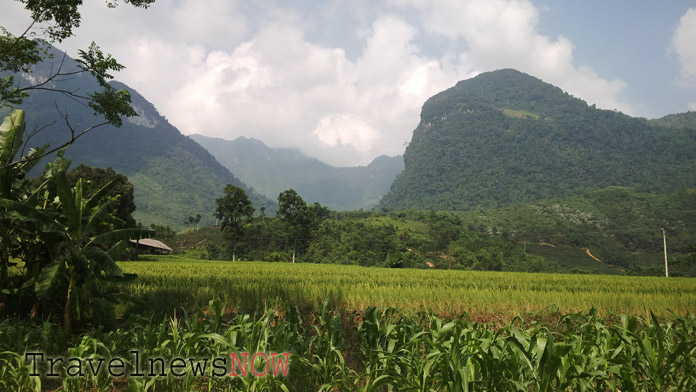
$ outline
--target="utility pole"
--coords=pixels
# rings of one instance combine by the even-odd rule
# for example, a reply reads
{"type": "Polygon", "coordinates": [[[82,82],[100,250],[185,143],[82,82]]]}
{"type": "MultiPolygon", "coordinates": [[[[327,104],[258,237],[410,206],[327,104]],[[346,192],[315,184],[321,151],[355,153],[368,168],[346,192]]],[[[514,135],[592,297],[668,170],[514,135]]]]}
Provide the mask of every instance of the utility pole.
{"type": "Polygon", "coordinates": [[[662,228],[663,240],[664,255],[665,265],[665,277],[668,278],[668,262],[666,244],[666,233],[665,228],[662,228]]]}
{"type": "Polygon", "coordinates": [[[449,241],[449,246],[448,257],[449,267],[450,271],[452,269],[451,252],[451,247],[452,239],[450,236],[449,241]]]}

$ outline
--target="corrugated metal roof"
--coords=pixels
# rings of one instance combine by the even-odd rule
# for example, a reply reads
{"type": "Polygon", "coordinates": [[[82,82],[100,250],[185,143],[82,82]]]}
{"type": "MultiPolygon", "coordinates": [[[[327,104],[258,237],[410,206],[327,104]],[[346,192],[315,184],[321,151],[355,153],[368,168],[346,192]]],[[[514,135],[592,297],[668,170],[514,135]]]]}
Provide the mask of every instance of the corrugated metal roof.
{"type": "Polygon", "coordinates": [[[173,250],[165,244],[160,241],[153,239],[140,239],[138,240],[130,240],[130,242],[142,245],[169,251],[173,250]]]}

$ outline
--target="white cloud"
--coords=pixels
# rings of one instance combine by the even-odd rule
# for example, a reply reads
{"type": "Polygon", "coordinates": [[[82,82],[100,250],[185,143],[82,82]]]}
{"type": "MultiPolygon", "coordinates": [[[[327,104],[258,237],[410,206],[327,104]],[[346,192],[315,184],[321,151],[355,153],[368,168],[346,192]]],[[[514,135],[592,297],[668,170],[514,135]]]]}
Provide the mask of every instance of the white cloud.
{"type": "Polygon", "coordinates": [[[674,33],[671,45],[672,50],[677,54],[680,64],[683,78],[696,78],[696,8],[691,8],[681,17],[680,22],[674,33]]]}
{"type": "Polygon", "coordinates": [[[374,129],[360,119],[350,114],[344,114],[342,115],[331,115],[322,117],[319,121],[313,133],[324,144],[333,147],[341,144],[354,146],[357,151],[368,151],[372,145],[377,133],[374,129]]]}
{"type": "Polygon", "coordinates": [[[139,89],[147,98],[156,97],[157,106],[183,133],[199,133],[232,139],[238,136],[256,137],[273,146],[297,146],[312,155],[336,165],[366,164],[379,154],[400,154],[417,121],[420,107],[429,96],[449,86],[452,81],[443,77],[438,61],[420,55],[417,47],[412,44],[416,30],[400,18],[387,16],[375,20],[361,56],[353,61],[347,59],[344,49],[318,46],[308,42],[304,34],[303,26],[278,20],[267,24],[255,34],[253,39],[242,43],[231,50],[206,50],[201,46],[169,43],[159,40],[137,39],[130,43],[137,58],[122,75],[137,86],[148,86],[152,93],[139,89]],[[159,77],[150,81],[153,74],[159,77]]]}
{"type": "Polygon", "coordinates": [[[514,68],[540,78],[547,82],[558,86],[572,94],[604,108],[620,110],[629,113],[636,112],[632,106],[621,100],[620,96],[625,87],[625,83],[618,79],[608,80],[601,77],[589,67],[576,67],[573,57],[573,43],[561,35],[554,39],[536,32],[540,14],[530,1],[520,0],[441,0],[437,1],[411,0],[409,4],[417,9],[424,16],[423,25],[430,32],[443,35],[451,41],[460,40],[466,43],[466,48],[456,55],[459,70],[472,74],[503,68],[514,68]]]}
{"type": "MultiPolygon", "coordinates": [[[[86,2],[83,9],[83,23],[76,35],[61,46],[73,54],[94,40],[128,68],[116,76],[152,101],[165,116],[184,133],[199,133],[231,139],[239,136],[254,137],[276,147],[296,146],[309,154],[336,165],[366,164],[379,154],[400,154],[418,122],[421,105],[432,95],[481,72],[510,67],[532,74],[600,107],[632,112],[632,108],[619,98],[626,85],[621,81],[602,78],[592,68],[576,66],[573,57],[573,43],[561,36],[553,38],[538,33],[539,13],[529,0],[414,0],[375,6],[380,12],[358,14],[355,30],[345,32],[346,40],[354,44],[357,36],[363,47],[358,52],[352,44],[350,58],[341,43],[331,44],[313,35],[331,30],[318,14],[307,14],[269,2],[252,3],[222,0],[158,0],[148,11],[122,5],[112,11],[99,2],[86,2]],[[424,54],[421,47],[436,35],[445,49],[424,54]],[[407,17],[415,10],[422,20],[407,17]]],[[[360,6],[333,7],[344,12],[360,6]]]]}

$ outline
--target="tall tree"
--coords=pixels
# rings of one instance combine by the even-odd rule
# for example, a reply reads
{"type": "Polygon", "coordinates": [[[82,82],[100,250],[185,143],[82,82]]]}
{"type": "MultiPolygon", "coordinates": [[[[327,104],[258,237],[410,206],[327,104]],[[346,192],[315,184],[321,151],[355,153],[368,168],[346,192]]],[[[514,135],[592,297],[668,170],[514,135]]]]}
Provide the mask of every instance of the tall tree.
{"type": "Polygon", "coordinates": [[[196,233],[199,229],[199,225],[201,220],[201,216],[199,212],[194,218],[192,222],[196,224],[196,233]]]}
{"type": "Polygon", "coordinates": [[[278,210],[277,215],[283,220],[290,241],[293,245],[292,258],[292,262],[295,263],[296,251],[305,249],[308,243],[311,232],[311,228],[315,218],[314,211],[292,188],[279,194],[278,199],[278,210]]]}
{"type": "Polygon", "coordinates": [[[225,241],[234,261],[235,261],[235,250],[244,233],[244,224],[250,221],[254,212],[254,207],[243,189],[228,183],[224,189],[225,196],[217,199],[217,208],[214,216],[219,220],[225,241]]]}

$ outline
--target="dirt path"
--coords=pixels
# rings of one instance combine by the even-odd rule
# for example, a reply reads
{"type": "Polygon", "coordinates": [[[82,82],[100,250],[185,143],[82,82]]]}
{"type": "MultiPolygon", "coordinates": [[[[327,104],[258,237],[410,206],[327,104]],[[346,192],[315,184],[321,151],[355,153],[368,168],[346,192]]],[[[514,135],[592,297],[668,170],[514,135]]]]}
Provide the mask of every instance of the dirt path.
{"type": "MultiPolygon", "coordinates": [[[[591,253],[589,248],[585,248],[585,251],[588,256],[600,263],[604,263],[603,264],[605,263],[596,257],[591,253]]],[[[613,268],[622,272],[625,272],[626,270],[622,268],[610,264],[606,264],[609,266],[613,268]]]]}
{"type": "Polygon", "coordinates": [[[604,263],[596,257],[591,253],[589,248],[585,248],[586,254],[593,259],[601,263],[604,263]]]}

